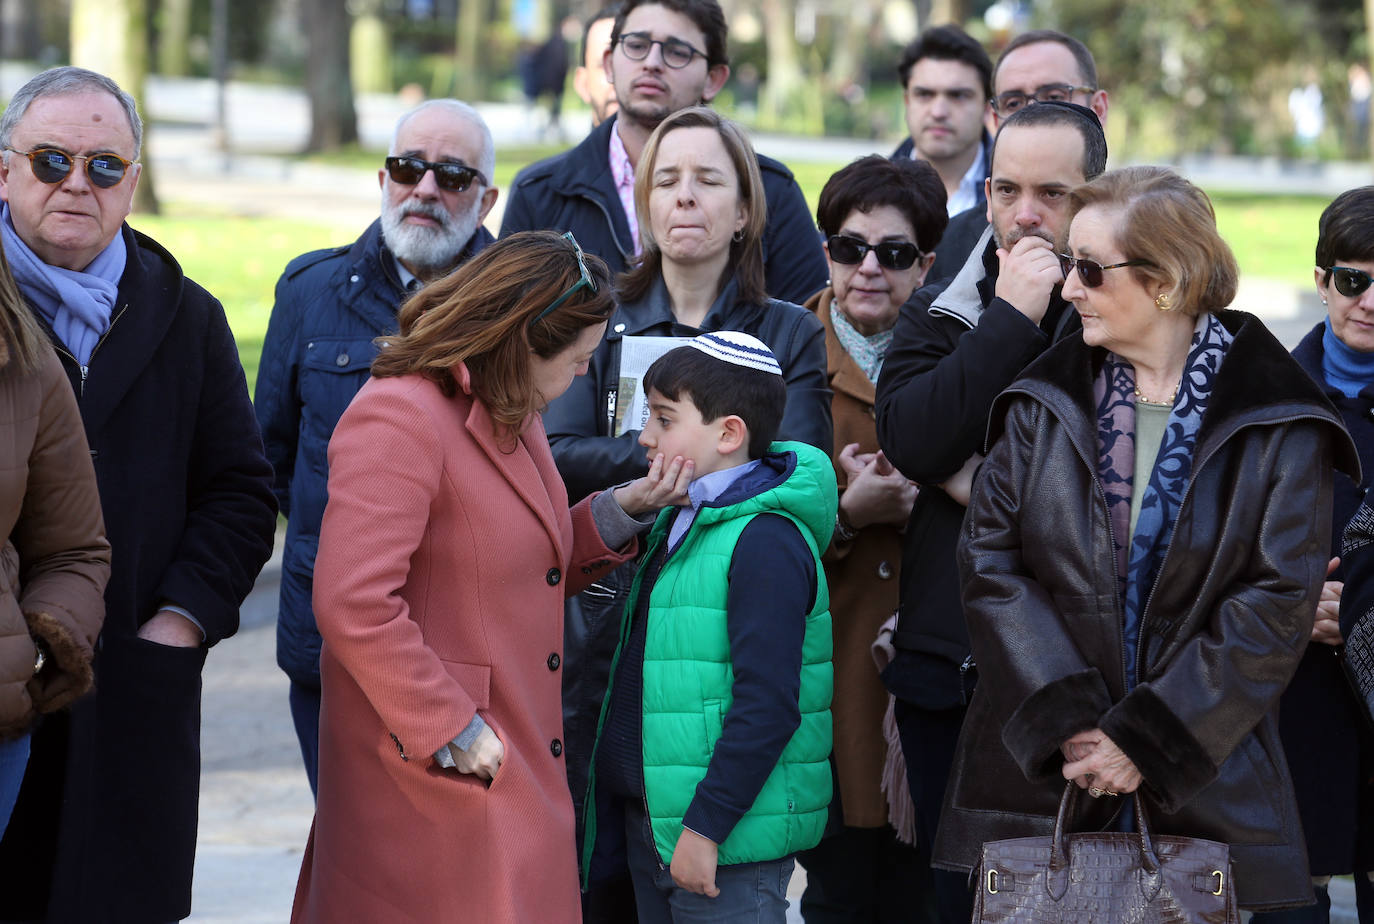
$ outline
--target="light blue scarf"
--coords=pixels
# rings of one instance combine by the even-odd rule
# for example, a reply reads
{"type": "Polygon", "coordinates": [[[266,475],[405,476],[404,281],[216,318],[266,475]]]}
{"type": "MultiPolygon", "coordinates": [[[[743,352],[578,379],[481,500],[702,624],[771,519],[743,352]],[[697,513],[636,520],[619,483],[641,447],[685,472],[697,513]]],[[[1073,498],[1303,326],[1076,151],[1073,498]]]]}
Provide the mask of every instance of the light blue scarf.
{"type": "Polygon", "coordinates": [[[1329,314],[1324,323],[1322,373],[1327,383],[1338,390],[1347,397],[1357,397],[1366,386],[1374,383],[1374,353],[1365,353],[1352,349],[1335,335],[1329,314]]]}
{"type": "Polygon", "coordinates": [[[14,277],[24,297],[48,321],[54,332],[82,366],[87,365],[98,342],[109,326],[118,290],[118,284],[126,266],[127,252],[122,233],[118,234],[83,271],[75,271],[49,265],[40,259],[20,238],[14,227],[8,202],[0,208],[0,237],[14,277]]]}

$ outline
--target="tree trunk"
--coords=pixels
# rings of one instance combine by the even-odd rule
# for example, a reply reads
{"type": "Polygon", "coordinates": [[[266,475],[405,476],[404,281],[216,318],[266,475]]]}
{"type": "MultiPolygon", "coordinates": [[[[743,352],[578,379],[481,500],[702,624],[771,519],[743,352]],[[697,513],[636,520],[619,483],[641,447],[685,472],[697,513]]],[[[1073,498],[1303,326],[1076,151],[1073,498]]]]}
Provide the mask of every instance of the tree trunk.
{"type": "Polygon", "coordinates": [[[357,119],[350,73],[349,35],[351,23],[345,0],[304,0],[301,5],[304,30],[308,37],[306,60],[306,89],[310,104],[311,117],[310,133],[305,152],[333,150],[358,139],[357,119]]]}
{"type": "Polygon", "coordinates": [[[486,89],[485,75],[480,53],[482,36],[488,18],[489,0],[460,0],[457,22],[456,51],[456,95],[461,99],[471,102],[484,98],[486,89]]]}
{"type": "Polygon", "coordinates": [[[0,58],[7,60],[29,60],[37,58],[40,51],[38,21],[33,4],[24,0],[0,0],[0,58]]]}
{"type": "Polygon", "coordinates": [[[161,0],[161,14],[157,45],[158,72],[164,76],[184,77],[190,75],[189,41],[192,0],[161,0]]]}
{"type": "Polygon", "coordinates": [[[392,64],[390,52],[391,47],[387,27],[382,15],[384,6],[381,0],[362,0],[353,5],[356,13],[351,32],[351,72],[355,91],[361,93],[388,93],[392,91],[392,64]]]}
{"type": "Polygon", "coordinates": [[[762,127],[777,129],[803,86],[804,79],[800,65],[795,35],[795,6],[793,0],[762,0],[761,11],[763,16],[767,59],[767,76],[762,95],[760,112],[762,127]]]}
{"type": "Polygon", "coordinates": [[[146,154],[149,143],[149,120],[144,99],[144,88],[148,62],[147,34],[145,28],[147,13],[146,0],[72,0],[70,38],[72,63],[108,76],[137,101],[145,122],[144,129],[141,175],[133,203],[134,210],[154,214],[159,210],[150,164],[146,154]]]}
{"type": "Polygon", "coordinates": [[[852,0],[847,4],[848,14],[837,18],[836,26],[839,31],[834,44],[834,53],[828,69],[827,81],[833,93],[860,81],[860,66],[865,57],[867,42],[875,12],[872,0],[852,0]]]}

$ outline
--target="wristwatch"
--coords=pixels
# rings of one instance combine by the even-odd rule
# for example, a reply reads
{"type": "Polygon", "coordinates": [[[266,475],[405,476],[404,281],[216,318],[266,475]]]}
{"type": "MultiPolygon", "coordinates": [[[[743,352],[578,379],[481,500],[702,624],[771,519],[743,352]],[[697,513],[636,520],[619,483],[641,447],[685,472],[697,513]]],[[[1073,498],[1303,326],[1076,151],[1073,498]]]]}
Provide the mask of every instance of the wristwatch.
{"type": "Polygon", "coordinates": [[[36,676],[40,673],[48,658],[47,646],[42,639],[34,639],[34,642],[36,651],[33,674],[36,676]]]}
{"type": "Polygon", "coordinates": [[[834,533],[834,542],[845,543],[852,541],[857,534],[858,530],[851,526],[847,521],[842,511],[837,510],[834,533]]]}

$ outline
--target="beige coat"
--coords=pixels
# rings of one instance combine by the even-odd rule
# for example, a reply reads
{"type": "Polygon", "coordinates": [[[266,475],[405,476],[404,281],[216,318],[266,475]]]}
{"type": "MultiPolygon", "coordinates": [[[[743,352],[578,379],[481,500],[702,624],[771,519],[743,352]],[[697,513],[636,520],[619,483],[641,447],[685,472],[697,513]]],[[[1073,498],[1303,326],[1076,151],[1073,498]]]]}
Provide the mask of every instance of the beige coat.
{"type": "Polygon", "coordinates": [[[23,371],[0,340],[0,537],[6,539],[0,551],[0,739],[25,732],[39,713],[55,711],[71,702],[92,686],[92,648],[104,617],[103,594],[110,570],[110,549],[105,537],[99,497],[88,446],[74,396],[56,355],[45,347],[37,369],[23,371]],[[35,676],[35,638],[44,639],[52,655],[47,665],[35,676]]]}
{"type": "MultiPolygon", "coordinates": [[[[882,623],[898,607],[901,534],[894,526],[875,525],[864,528],[851,543],[832,543],[823,559],[829,584],[834,643],[834,699],[832,704],[834,753],[846,826],[878,828],[887,823],[888,809],[880,784],[887,748],[881,727],[888,700],[869,649],[882,623]]],[[[825,326],[828,381],[834,393],[832,404],[836,477],[842,494],[847,480],[837,456],[846,444],[859,442],[861,453],[878,451],[874,411],[875,387],[837,340],[829,312],[834,292],[828,287],[808,301],[806,307],[815,312],[825,326]]]]}

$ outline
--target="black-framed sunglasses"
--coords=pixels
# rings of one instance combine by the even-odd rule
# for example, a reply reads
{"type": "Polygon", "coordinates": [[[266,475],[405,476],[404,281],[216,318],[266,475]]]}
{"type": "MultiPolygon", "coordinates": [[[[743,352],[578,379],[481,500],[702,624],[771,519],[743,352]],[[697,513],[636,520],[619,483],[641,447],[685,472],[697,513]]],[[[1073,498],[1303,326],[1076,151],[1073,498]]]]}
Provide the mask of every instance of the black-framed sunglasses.
{"type": "Polygon", "coordinates": [[[574,249],[580,273],[580,277],[576,282],[529,322],[531,327],[557,309],[582,288],[589,288],[594,294],[599,290],[596,281],[591,275],[586,265],[584,253],[571,231],[563,233],[562,237],[571,243],[574,249]]]}
{"type": "Polygon", "coordinates": [[[852,265],[862,263],[869,251],[874,252],[878,264],[884,268],[896,270],[907,270],[923,255],[916,245],[906,241],[887,241],[871,244],[864,240],[850,235],[837,234],[827,238],[827,247],[830,258],[840,264],[852,265]]]}
{"type": "Polygon", "coordinates": [[[619,43],[625,55],[631,60],[640,61],[647,58],[653,45],[659,45],[662,59],[669,68],[679,69],[688,66],[696,56],[707,57],[705,53],[696,48],[689,43],[675,38],[660,40],[653,39],[649,33],[641,32],[622,34],[619,39],[619,43]]]}
{"type": "Polygon", "coordinates": [[[385,167],[391,180],[406,185],[416,185],[422,180],[426,172],[433,170],[436,183],[441,189],[459,192],[465,191],[476,181],[483,186],[488,185],[486,178],[475,168],[463,164],[453,163],[436,163],[409,156],[388,156],[385,160],[385,167]]]}
{"type": "Polygon", "coordinates": [[[1326,268],[1327,278],[1334,283],[1336,291],[1343,296],[1353,298],[1358,297],[1368,290],[1374,282],[1374,276],[1367,272],[1353,267],[1333,266],[1326,268]]]}
{"type": "Polygon", "coordinates": [[[1150,261],[1138,259],[1107,265],[1103,265],[1091,260],[1075,258],[1068,254],[1057,254],[1063,276],[1067,281],[1068,273],[1076,268],[1080,280],[1085,288],[1097,288],[1104,283],[1103,271],[1112,269],[1137,266],[1154,266],[1150,261]]]}
{"type": "Polygon", "coordinates": [[[84,161],[87,176],[91,183],[100,188],[110,188],[119,184],[134,161],[127,160],[111,152],[104,152],[87,155],[72,155],[55,148],[40,148],[25,152],[10,148],[4,150],[28,157],[34,177],[45,184],[56,184],[61,182],[71,173],[76,161],[84,161]]]}
{"type": "Polygon", "coordinates": [[[993,100],[993,105],[999,115],[1006,117],[1032,103],[1054,101],[1069,102],[1074,93],[1085,93],[1090,94],[1096,92],[1095,88],[1065,84],[1049,84],[1038,87],[1030,94],[1015,90],[1002,93],[993,100]]]}

